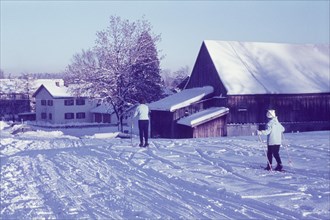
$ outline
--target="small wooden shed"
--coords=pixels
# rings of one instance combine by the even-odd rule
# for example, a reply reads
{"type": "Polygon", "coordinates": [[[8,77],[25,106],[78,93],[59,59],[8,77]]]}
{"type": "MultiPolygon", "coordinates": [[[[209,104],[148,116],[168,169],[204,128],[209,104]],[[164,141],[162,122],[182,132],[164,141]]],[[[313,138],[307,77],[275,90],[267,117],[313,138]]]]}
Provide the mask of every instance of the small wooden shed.
{"type": "Polygon", "coordinates": [[[158,137],[163,138],[186,138],[199,137],[222,136],[226,136],[226,114],[228,114],[228,108],[209,108],[215,105],[214,100],[212,97],[214,89],[210,86],[203,87],[187,89],[180,92],[148,105],[151,111],[151,130],[150,128],[151,137],[156,138],[158,137]]]}
{"type": "Polygon", "coordinates": [[[178,131],[178,136],[181,138],[199,138],[210,137],[227,136],[226,120],[229,109],[224,107],[212,107],[207,109],[191,115],[185,117],[177,121],[178,131]]]}

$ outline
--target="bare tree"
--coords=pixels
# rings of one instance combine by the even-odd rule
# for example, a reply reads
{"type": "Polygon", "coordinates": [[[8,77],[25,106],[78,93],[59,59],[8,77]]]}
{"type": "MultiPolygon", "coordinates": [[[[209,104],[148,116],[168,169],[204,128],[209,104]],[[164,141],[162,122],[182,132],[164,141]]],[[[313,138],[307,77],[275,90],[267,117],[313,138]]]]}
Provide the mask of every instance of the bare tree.
{"type": "Polygon", "coordinates": [[[137,84],[141,83],[134,76],[135,68],[137,65],[141,66],[141,60],[148,60],[146,62],[156,63],[159,71],[159,60],[157,54],[157,50],[150,50],[150,45],[156,45],[160,40],[160,35],[156,35],[152,33],[150,23],[144,19],[133,22],[127,20],[123,20],[119,17],[111,16],[109,26],[105,30],[97,32],[96,44],[94,48],[87,50],[75,55],[72,62],[67,68],[66,72],[68,76],[66,80],[70,83],[79,84],[72,90],[78,95],[86,95],[92,98],[96,98],[111,105],[120,123],[120,128],[122,131],[122,119],[127,110],[137,101],[135,97],[132,93],[136,92],[138,87],[137,84]],[[141,37],[148,34],[148,41],[141,41],[141,37]],[[147,54],[149,50],[154,54],[147,54]],[[149,55],[149,59],[142,58],[149,55]]]}
{"type": "Polygon", "coordinates": [[[189,77],[190,70],[188,66],[186,66],[179,68],[177,71],[173,72],[172,72],[168,69],[163,70],[162,73],[162,77],[164,81],[165,86],[170,89],[172,90],[176,90],[177,87],[189,77]]]}

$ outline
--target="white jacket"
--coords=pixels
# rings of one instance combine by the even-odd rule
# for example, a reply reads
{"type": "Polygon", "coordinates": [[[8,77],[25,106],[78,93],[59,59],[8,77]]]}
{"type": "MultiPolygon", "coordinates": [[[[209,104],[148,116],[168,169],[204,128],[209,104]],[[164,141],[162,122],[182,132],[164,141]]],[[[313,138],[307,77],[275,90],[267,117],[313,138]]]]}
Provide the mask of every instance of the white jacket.
{"type": "Polygon", "coordinates": [[[277,117],[274,117],[268,122],[266,126],[266,130],[260,131],[263,135],[268,135],[267,138],[267,144],[270,145],[281,145],[282,141],[282,133],[286,130],[278,120],[277,117]]]}
{"type": "Polygon", "coordinates": [[[136,111],[135,109],[134,117],[137,117],[138,115],[138,119],[141,120],[149,120],[149,108],[148,106],[144,104],[141,104],[137,106],[136,111]]]}

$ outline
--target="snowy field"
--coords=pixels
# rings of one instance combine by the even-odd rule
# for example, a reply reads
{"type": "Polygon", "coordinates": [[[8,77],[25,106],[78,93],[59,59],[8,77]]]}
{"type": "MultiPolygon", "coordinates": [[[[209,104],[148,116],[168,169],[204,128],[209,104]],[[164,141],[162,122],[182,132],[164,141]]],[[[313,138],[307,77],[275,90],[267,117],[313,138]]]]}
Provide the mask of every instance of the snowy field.
{"type": "Polygon", "coordinates": [[[329,174],[330,166],[329,143],[330,131],[285,134],[287,150],[283,146],[280,153],[287,172],[269,172],[262,169],[266,164],[264,149],[255,136],[243,137],[230,137],[199,139],[151,139],[151,145],[147,150],[135,146],[139,143],[137,137],[133,138],[133,147],[130,139],[111,138],[111,135],[83,135],[88,129],[79,130],[80,137],[74,136],[66,131],[31,131],[14,135],[10,134],[10,128],[1,125],[0,156],[1,162],[1,219],[212,219],[330,219],[330,203],[329,174]]]}

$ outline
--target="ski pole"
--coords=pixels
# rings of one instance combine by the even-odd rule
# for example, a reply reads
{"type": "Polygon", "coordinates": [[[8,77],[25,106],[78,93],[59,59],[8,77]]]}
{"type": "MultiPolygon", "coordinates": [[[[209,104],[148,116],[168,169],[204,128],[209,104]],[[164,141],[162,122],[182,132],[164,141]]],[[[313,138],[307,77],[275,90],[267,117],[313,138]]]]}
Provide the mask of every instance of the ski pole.
{"type": "Polygon", "coordinates": [[[289,154],[288,147],[285,143],[284,145],[284,142],[285,138],[284,140],[284,135],[282,132],[283,144],[283,145],[286,150],[288,158],[288,162],[291,167],[293,167],[293,164],[291,158],[289,154]]]}
{"type": "Polygon", "coordinates": [[[133,120],[131,120],[131,130],[130,128],[131,132],[130,131],[131,135],[130,133],[131,142],[131,146],[133,146],[132,136],[133,130],[132,132],[133,128],[133,120]]]}
{"type": "Polygon", "coordinates": [[[264,146],[260,135],[258,134],[259,141],[264,151],[267,161],[269,168],[270,166],[270,171],[272,171],[272,166],[268,158],[266,150],[264,146]]]}

